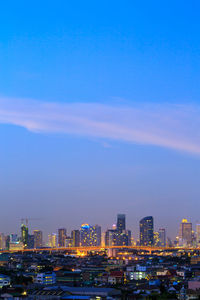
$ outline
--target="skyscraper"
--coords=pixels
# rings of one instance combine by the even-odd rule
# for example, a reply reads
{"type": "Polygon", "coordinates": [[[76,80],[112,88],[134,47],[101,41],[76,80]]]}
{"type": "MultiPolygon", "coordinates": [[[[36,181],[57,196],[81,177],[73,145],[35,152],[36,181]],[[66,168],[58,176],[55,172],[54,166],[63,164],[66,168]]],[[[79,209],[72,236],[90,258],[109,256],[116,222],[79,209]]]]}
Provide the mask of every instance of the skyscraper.
{"type": "Polygon", "coordinates": [[[5,237],[3,233],[0,233],[0,249],[4,250],[6,247],[6,241],[5,237]]]}
{"type": "Polygon", "coordinates": [[[93,225],[95,226],[91,226],[91,241],[93,246],[101,246],[101,227],[98,225],[93,225]]]}
{"type": "Polygon", "coordinates": [[[112,229],[108,229],[105,234],[105,245],[108,246],[127,246],[131,245],[131,232],[130,230],[126,230],[126,218],[125,214],[118,214],[117,217],[117,226],[113,226],[115,227],[112,229]]]}
{"type": "Polygon", "coordinates": [[[59,229],[58,230],[58,247],[65,247],[65,240],[67,236],[66,231],[66,229],[65,228],[61,228],[59,229]]]}
{"type": "Polygon", "coordinates": [[[105,245],[108,246],[115,246],[116,244],[116,237],[117,235],[116,236],[116,232],[117,234],[116,229],[108,229],[105,234],[105,245]]]}
{"type": "Polygon", "coordinates": [[[183,219],[180,225],[179,234],[179,244],[180,246],[187,245],[191,245],[192,243],[192,223],[188,222],[188,220],[187,219],[183,219]]]}
{"type": "Polygon", "coordinates": [[[88,224],[84,224],[81,226],[80,233],[80,245],[83,246],[100,246],[101,244],[101,227],[98,225],[96,225],[92,226],[88,224]]]}
{"type": "Polygon", "coordinates": [[[21,242],[23,243],[24,247],[27,247],[28,243],[28,226],[26,226],[26,225],[22,223],[21,226],[21,242]]]}
{"type": "Polygon", "coordinates": [[[72,247],[79,247],[80,245],[80,231],[78,230],[73,230],[71,233],[72,243],[72,247]]]}
{"type": "Polygon", "coordinates": [[[140,229],[140,245],[143,246],[153,246],[154,236],[154,227],[153,218],[152,216],[148,216],[139,221],[141,222],[139,223],[140,229]]]}
{"type": "Polygon", "coordinates": [[[118,214],[117,217],[117,230],[120,232],[124,230],[126,230],[126,218],[125,214],[118,214]]]}
{"type": "Polygon", "coordinates": [[[53,234],[48,235],[49,242],[48,243],[49,247],[53,248],[57,247],[57,235],[55,233],[51,233],[53,234]]]}
{"type": "Polygon", "coordinates": [[[27,248],[29,249],[33,249],[34,247],[34,235],[29,235],[28,233],[28,241],[27,248]]]}
{"type": "Polygon", "coordinates": [[[196,224],[196,245],[199,246],[200,244],[200,224],[196,224]]]}
{"type": "Polygon", "coordinates": [[[43,245],[43,240],[42,231],[38,230],[34,230],[33,232],[34,238],[34,248],[41,248],[43,245]]]}
{"type": "Polygon", "coordinates": [[[166,232],[165,228],[160,228],[159,231],[159,246],[164,247],[166,246],[166,232]]]}

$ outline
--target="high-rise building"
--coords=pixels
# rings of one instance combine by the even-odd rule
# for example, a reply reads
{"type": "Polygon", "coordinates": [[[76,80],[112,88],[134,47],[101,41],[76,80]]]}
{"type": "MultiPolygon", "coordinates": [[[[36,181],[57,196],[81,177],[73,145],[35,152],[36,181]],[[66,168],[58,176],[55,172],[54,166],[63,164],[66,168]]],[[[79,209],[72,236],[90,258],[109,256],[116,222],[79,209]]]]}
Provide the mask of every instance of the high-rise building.
{"type": "Polygon", "coordinates": [[[48,243],[49,247],[54,248],[58,247],[57,246],[57,234],[53,233],[49,235],[48,236],[49,242],[48,243]]]}
{"type": "Polygon", "coordinates": [[[130,246],[131,244],[131,231],[129,230],[123,230],[122,232],[117,230],[110,229],[106,231],[105,236],[105,245],[108,246],[130,246]]]}
{"type": "Polygon", "coordinates": [[[4,250],[6,247],[6,239],[3,233],[0,233],[0,249],[4,250]]]}
{"type": "Polygon", "coordinates": [[[71,237],[66,237],[65,242],[65,247],[72,247],[72,242],[73,242],[71,237]]]}
{"type": "Polygon", "coordinates": [[[28,241],[27,248],[30,249],[34,249],[34,235],[29,235],[28,233],[28,241]]]}
{"type": "Polygon", "coordinates": [[[20,241],[19,240],[18,235],[16,234],[10,234],[10,242],[13,243],[20,241]]]}
{"type": "Polygon", "coordinates": [[[80,245],[83,246],[100,246],[101,244],[101,227],[97,225],[93,226],[92,226],[88,224],[84,224],[81,226],[80,233],[80,245]]]}
{"type": "Polygon", "coordinates": [[[166,232],[165,228],[160,228],[158,232],[159,234],[159,246],[164,247],[166,246],[166,232]]]}
{"type": "Polygon", "coordinates": [[[22,223],[21,226],[21,242],[23,243],[24,247],[27,247],[28,245],[28,226],[26,226],[26,225],[22,223]]]}
{"type": "Polygon", "coordinates": [[[34,238],[34,248],[42,248],[43,244],[43,238],[42,231],[38,230],[34,230],[33,232],[34,238]]]}
{"type": "Polygon", "coordinates": [[[91,241],[93,246],[101,246],[101,226],[97,225],[93,225],[95,226],[91,226],[91,241]]]}
{"type": "Polygon", "coordinates": [[[199,246],[200,244],[200,224],[196,224],[196,245],[199,246]]]}
{"type": "Polygon", "coordinates": [[[148,216],[139,221],[141,222],[139,223],[140,229],[140,245],[143,246],[153,246],[154,238],[154,225],[153,218],[152,216],[148,216]]]}
{"type": "Polygon", "coordinates": [[[192,223],[188,222],[188,220],[187,219],[183,219],[180,225],[179,232],[179,245],[182,246],[187,245],[191,245],[192,243],[192,223]]]}
{"type": "Polygon", "coordinates": [[[120,231],[126,230],[126,218],[125,214],[118,214],[117,217],[117,230],[120,231]]]}
{"type": "Polygon", "coordinates": [[[130,230],[126,230],[126,218],[125,214],[118,214],[117,217],[117,226],[115,226],[114,224],[113,229],[108,229],[105,234],[105,245],[108,246],[127,246],[131,245],[131,232],[130,230]]]}
{"type": "Polygon", "coordinates": [[[154,232],[154,246],[159,246],[160,242],[159,237],[159,232],[154,232]]]}
{"type": "Polygon", "coordinates": [[[65,247],[65,242],[67,235],[66,229],[65,228],[62,228],[58,229],[58,247],[65,247]]]}
{"type": "Polygon", "coordinates": [[[73,230],[71,233],[72,243],[72,247],[79,247],[80,245],[80,231],[78,230],[73,230]]]}
{"type": "Polygon", "coordinates": [[[105,246],[114,246],[116,245],[116,241],[117,235],[116,229],[110,229],[106,231],[105,236],[105,246]]]}

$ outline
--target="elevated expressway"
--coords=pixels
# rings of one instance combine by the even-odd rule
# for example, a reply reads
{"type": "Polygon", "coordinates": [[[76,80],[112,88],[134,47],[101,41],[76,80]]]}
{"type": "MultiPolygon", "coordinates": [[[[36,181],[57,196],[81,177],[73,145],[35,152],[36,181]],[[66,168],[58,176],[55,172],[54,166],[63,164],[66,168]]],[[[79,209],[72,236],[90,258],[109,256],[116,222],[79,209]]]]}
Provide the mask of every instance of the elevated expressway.
{"type": "Polygon", "coordinates": [[[6,253],[27,252],[49,252],[51,253],[55,252],[76,253],[83,253],[87,254],[89,252],[93,251],[98,252],[105,251],[110,249],[125,250],[132,250],[136,252],[146,252],[150,254],[153,252],[172,252],[183,251],[187,252],[192,251],[200,251],[200,248],[188,247],[167,247],[147,246],[86,246],[82,246],[80,247],[65,247],[47,248],[27,249],[20,249],[6,250],[0,251],[2,253],[6,253]]]}

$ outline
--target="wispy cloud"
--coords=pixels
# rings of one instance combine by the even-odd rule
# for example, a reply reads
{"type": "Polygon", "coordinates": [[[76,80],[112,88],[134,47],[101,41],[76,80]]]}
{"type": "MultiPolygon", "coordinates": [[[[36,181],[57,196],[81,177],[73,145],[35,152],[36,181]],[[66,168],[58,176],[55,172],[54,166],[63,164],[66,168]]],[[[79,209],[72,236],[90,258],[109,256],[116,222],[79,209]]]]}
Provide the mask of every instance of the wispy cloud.
{"type": "Polygon", "coordinates": [[[41,102],[29,100],[10,99],[0,98],[0,122],[24,127],[31,131],[40,133],[44,132],[55,133],[62,133],[107,139],[108,140],[115,140],[134,143],[160,146],[188,152],[200,155],[200,135],[199,131],[200,125],[200,106],[196,105],[145,104],[126,106],[117,105],[117,106],[93,103],[72,103],[66,104],[41,102]]]}

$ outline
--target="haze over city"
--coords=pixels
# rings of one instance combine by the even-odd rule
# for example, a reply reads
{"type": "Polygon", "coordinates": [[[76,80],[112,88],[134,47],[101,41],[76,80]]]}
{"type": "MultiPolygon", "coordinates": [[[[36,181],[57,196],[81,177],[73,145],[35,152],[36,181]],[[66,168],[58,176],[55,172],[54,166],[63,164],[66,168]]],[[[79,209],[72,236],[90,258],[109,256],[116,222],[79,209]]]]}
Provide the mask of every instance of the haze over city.
{"type": "Polygon", "coordinates": [[[6,233],[19,231],[21,218],[36,218],[30,222],[31,229],[40,229],[47,233],[54,232],[60,227],[66,227],[68,232],[75,228],[80,228],[82,223],[99,224],[105,230],[112,227],[118,213],[126,214],[127,226],[131,230],[134,237],[138,237],[139,221],[146,216],[154,216],[155,228],[164,227],[167,231],[167,235],[173,238],[178,234],[179,224],[184,217],[196,225],[200,220],[199,208],[200,142],[199,128],[200,122],[200,108],[199,13],[200,5],[198,1],[192,1],[193,5],[177,1],[169,1],[165,3],[144,1],[109,1],[87,1],[81,2],[57,1],[57,5],[52,1],[35,1],[28,6],[26,1],[12,1],[12,5],[7,2],[1,3],[0,25],[0,160],[1,170],[0,175],[1,205],[0,231],[6,233]]]}

